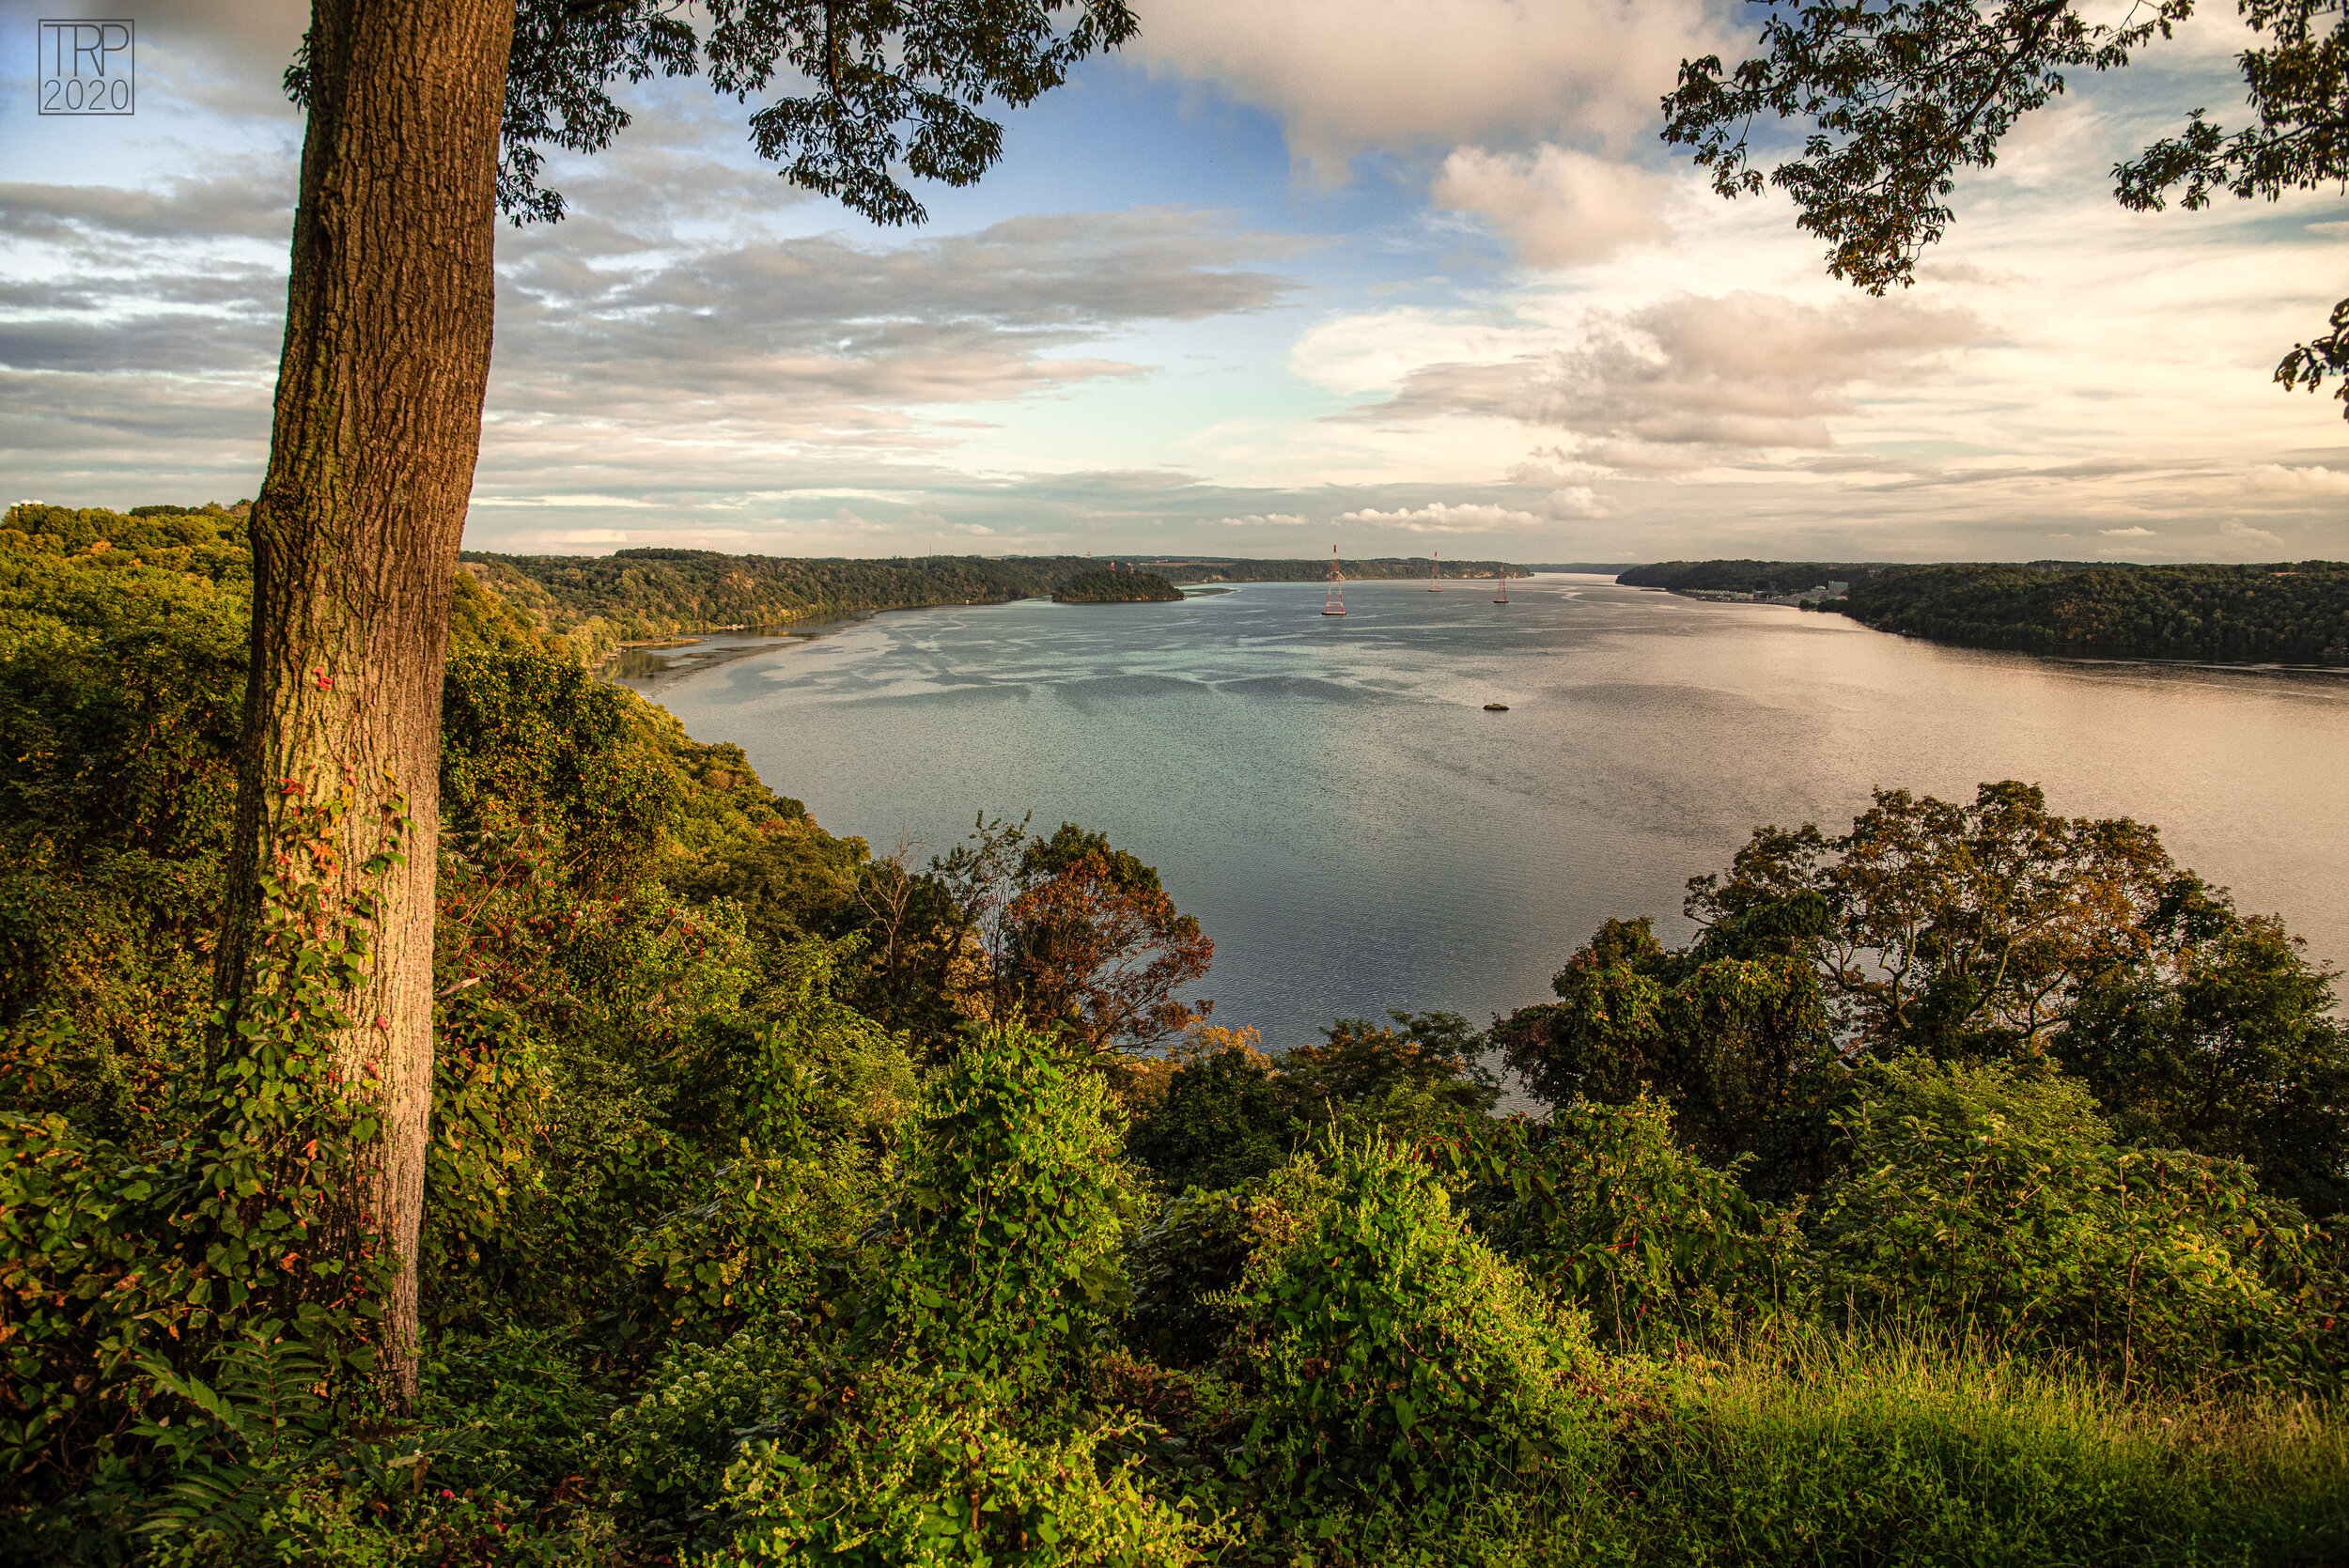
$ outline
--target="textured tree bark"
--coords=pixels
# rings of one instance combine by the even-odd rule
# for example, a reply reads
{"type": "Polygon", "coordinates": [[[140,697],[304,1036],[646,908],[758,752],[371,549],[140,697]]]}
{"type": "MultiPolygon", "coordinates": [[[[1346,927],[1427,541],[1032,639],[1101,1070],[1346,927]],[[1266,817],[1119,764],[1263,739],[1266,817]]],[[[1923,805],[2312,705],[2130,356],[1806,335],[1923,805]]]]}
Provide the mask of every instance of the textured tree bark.
{"type": "Polygon", "coordinates": [[[404,863],[374,889],[381,900],[371,964],[335,1052],[343,1082],[366,1085],[381,1121],[349,1181],[350,1219],[398,1260],[380,1364],[395,1395],[413,1394],[418,1245],[432,1077],[432,968],[440,715],[452,582],[477,453],[493,326],[494,179],[514,0],[316,0],[309,41],[309,107],[270,467],[251,518],[255,589],[237,816],[216,986],[233,1014],[253,983],[261,877],[282,864],[312,807],[340,801],[328,894],[358,893],[361,867],[380,845],[387,812],[405,818],[404,863]]]}

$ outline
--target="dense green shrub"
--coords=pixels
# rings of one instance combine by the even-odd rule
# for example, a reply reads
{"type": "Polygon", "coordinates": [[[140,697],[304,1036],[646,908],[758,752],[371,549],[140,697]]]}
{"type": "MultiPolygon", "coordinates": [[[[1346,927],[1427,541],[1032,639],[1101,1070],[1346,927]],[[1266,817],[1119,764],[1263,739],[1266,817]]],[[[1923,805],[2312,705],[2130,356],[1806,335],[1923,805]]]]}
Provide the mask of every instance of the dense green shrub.
{"type": "Polygon", "coordinates": [[[449,660],[443,707],[441,794],[444,817],[460,835],[529,825],[557,831],[569,878],[583,888],[623,887],[653,868],[680,809],[682,790],[677,772],[652,740],[643,705],[623,689],[599,682],[578,666],[543,654],[459,653],[449,660]]]}
{"type": "Polygon", "coordinates": [[[903,1045],[835,1000],[837,952],[812,940],[801,945],[783,994],[767,997],[768,1019],[755,1028],[737,1024],[709,1030],[671,1114],[697,1130],[697,1155],[677,1159],[692,1176],[677,1184],[687,1200],[645,1226],[633,1238],[625,1260],[637,1272],[638,1293],[627,1309],[661,1335],[721,1336],[764,1317],[830,1315],[826,1265],[863,1229],[894,1184],[895,1145],[917,1103],[916,1075],[903,1045]]]}
{"type": "Polygon", "coordinates": [[[1573,1383],[1594,1364],[1580,1315],[1555,1316],[1522,1276],[1470,1234],[1429,1169],[1380,1140],[1332,1139],[1317,1158],[1301,1157],[1272,1183],[1256,1247],[1232,1299],[1243,1317],[1237,1347],[1254,1393],[1249,1445],[1256,1472],[1290,1498],[1368,1501],[1397,1496],[1440,1509],[1556,1473],[1589,1436],[1573,1383]]]}
{"type": "Polygon", "coordinates": [[[1130,1153],[1170,1190],[1193,1187],[1216,1190],[1268,1173],[1284,1161],[1295,1141],[1297,1103],[1269,1059],[1248,1048],[1211,1051],[1173,1070],[1162,1094],[1136,1124],[1128,1145],[1130,1153]]]}
{"type": "Polygon", "coordinates": [[[921,1120],[905,1145],[902,1183],[887,1234],[877,1239],[886,1255],[869,1288],[861,1332],[872,1349],[1024,1391],[1059,1385],[1129,1296],[1122,1258],[1125,1225],[1139,1207],[1137,1185],[1122,1156],[1122,1120],[1099,1075],[1066,1062],[1055,1043],[1013,1022],[980,1031],[926,1084],[921,1120]]]}
{"type": "Polygon", "coordinates": [[[1981,785],[1968,804],[1884,788],[1843,833],[1760,827],[1724,873],[1692,878],[1684,907],[1700,934],[1687,948],[1664,950],[1646,920],[1609,921],[1554,979],[1559,1003],[1518,1010],[1491,1034],[1539,1097],[1624,1103],[1644,1088],[1672,1104],[1678,1135],[1716,1165],[1751,1154],[1740,1175],[1751,1191],[1780,1200],[1817,1190],[1840,1157],[1832,1126],[1853,1092],[1853,1067],[1913,1053],[1947,1061],[2060,1062],[2084,1078],[2129,1141],[2252,1161],[2265,1188],[2325,1216],[2349,1198],[2349,1051],[2327,970],[2310,963],[2277,920],[2241,914],[2223,892],[2172,862],[2155,829],[2129,818],[2067,818],[2051,811],[2040,787],[2008,780],[1981,785]]]}
{"type": "Polygon", "coordinates": [[[1194,1369],[1216,1359],[1242,1315],[1229,1295],[1239,1283],[1257,1239],[1252,1195],[1244,1189],[1204,1191],[1193,1188],[1166,1203],[1134,1231],[1126,1261],[1133,1300],[1122,1329],[1127,1344],[1158,1367],[1194,1369]]]}
{"type": "Polygon", "coordinates": [[[1730,1171],[1709,1167],[1677,1141],[1667,1107],[1643,1096],[1624,1107],[1577,1103],[1559,1110],[1546,1126],[1512,1122],[1465,1148],[1464,1166],[1484,1184],[1472,1198],[1486,1234],[1557,1299],[1588,1310],[1604,1343],[1625,1347],[1683,1336],[1705,1337],[1810,1310],[1807,1272],[1796,1213],[1750,1198],[1730,1171]]]}
{"type": "Polygon", "coordinates": [[[1852,1312],[1918,1315],[1970,1327],[1995,1339],[2045,1345],[2086,1358],[2120,1375],[2199,1386],[2236,1378],[2336,1391],[2349,1364],[2336,1324],[2349,1318],[2349,1284],[2337,1241],[2260,1191],[2243,1165],[2182,1153],[2114,1147],[2084,1085],[2050,1072],[1910,1062],[1883,1066],[1846,1126],[1852,1143],[1849,1174],[1823,1194],[1816,1222],[1820,1294],[1852,1312]]]}
{"type": "Polygon", "coordinates": [[[803,1427],[792,1448],[770,1438],[753,1438],[725,1474],[724,1499],[735,1559],[754,1563],[797,1564],[817,1560],[867,1568],[981,1568],[989,1564],[1041,1568],[1173,1568],[1199,1561],[1214,1533],[1201,1529],[1189,1501],[1156,1498],[1138,1473],[1139,1456],[1112,1457],[1103,1447],[1131,1435],[1132,1425],[1046,1426],[1039,1431],[999,1404],[996,1384],[950,1376],[926,1381],[878,1367],[825,1412],[820,1436],[811,1443],[803,1427]]]}
{"type": "Polygon", "coordinates": [[[215,1056],[195,1078],[183,1126],[169,1138],[121,1143],[76,1126],[66,1115],[0,1112],[0,1341],[10,1409],[0,1421],[0,1471],[33,1539],[65,1529],[91,1505],[133,1499],[165,1483],[201,1485],[204,1467],[242,1466],[252,1436],[207,1381],[294,1358],[305,1370],[291,1382],[317,1391],[316,1432],[348,1420],[372,1361],[388,1271],[352,1213],[353,1172],[377,1112],[365,1094],[344,1084],[332,1051],[344,998],[364,972],[375,905],[366,887],[388,871],[398,847],[396,828],[364,869],[367,883],[345,904],[325,893],[318,869],[335,843],[332,807],[316,809],[279,877],[266,877],[254,988],[235,1026],[240,1050],[215,1056]],[[226,1435],[220,1443],[184,1443],[190,1418],[208,1419],[226,1435]]]}
{"type": "Polygon", "coordinates": [[[2337,1014],[2333,973],[2311,961],[2277,919],[2245,916],[2197,878],[2175,884],[2149,924],[2167,959],[2164,976],[2126,971],[2086,988],[2049,1053],[2088,1085],[2122,1141],[2244,1158],[2256,1167],[2263,1190],[2295,1201],[2313,1219],[2349,1213],[2349,1036],[2337,1014]]]}

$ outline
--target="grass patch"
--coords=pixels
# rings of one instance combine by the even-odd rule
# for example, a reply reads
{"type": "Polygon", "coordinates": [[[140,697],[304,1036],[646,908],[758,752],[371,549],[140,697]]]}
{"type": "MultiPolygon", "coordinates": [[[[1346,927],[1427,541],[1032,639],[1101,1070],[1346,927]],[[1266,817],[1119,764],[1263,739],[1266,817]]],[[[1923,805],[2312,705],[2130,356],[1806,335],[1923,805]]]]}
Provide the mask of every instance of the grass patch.
{"type": "Polygon", "coordinates": [[[2349,1560],[2349,1429],[2336,1407],[2278,1396],[2124,1396],[2107,1382],[1985,1350],[1910,1336],[1806,1331],[1753,1339],[1715,1357],[1654,1363],[1653,1384],[1624,1398],[1616,1503],[1579,1555],[1591,1560],[1682,1564],[1974,1564],[2193,1563],[2323,1564],[2349,1560]]]}

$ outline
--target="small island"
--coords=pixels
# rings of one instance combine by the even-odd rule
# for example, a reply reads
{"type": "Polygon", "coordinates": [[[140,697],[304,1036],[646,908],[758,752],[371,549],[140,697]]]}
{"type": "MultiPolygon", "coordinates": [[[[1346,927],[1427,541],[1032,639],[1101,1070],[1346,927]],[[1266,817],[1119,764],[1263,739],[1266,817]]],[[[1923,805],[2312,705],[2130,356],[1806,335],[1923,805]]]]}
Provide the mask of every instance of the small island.
{"type": "Polygon", "coordinates": [[[1185,596],[1166,579],[1157,574],[1133,570],[1106,569],[1087,572],[1069,578],[1057,587],[1052,596],[1055,602],[1085,604],[1176,601],[1185,596]]]}

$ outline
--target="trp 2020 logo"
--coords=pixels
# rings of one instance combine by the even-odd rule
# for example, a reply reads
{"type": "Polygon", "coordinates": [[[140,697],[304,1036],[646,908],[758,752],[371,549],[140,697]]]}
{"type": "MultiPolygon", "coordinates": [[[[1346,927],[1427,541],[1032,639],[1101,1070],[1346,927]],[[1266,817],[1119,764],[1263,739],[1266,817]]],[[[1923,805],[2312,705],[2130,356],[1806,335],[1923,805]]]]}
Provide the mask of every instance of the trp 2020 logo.
{"type": "Polygon", "coordinates": [[[42,20],[39,22],[38,110],[40,115],[131,115],[135,109],[134,23],[126,19],[42,20]]]}

